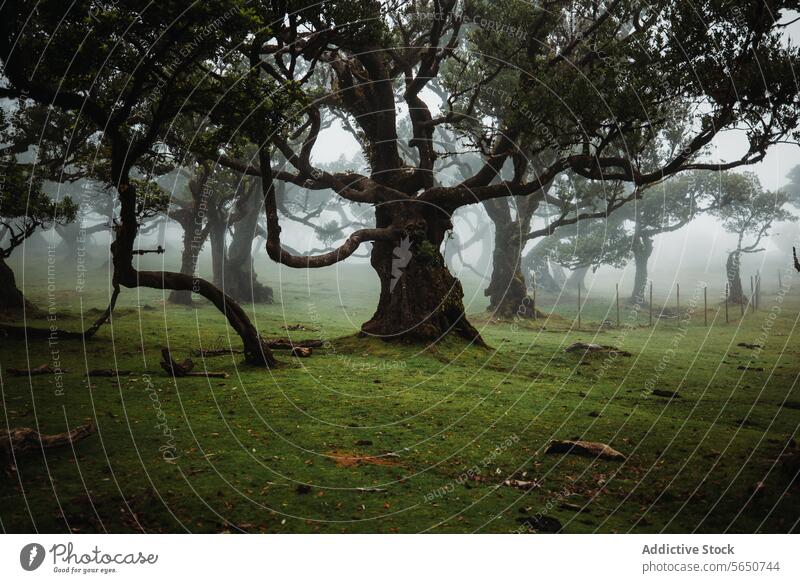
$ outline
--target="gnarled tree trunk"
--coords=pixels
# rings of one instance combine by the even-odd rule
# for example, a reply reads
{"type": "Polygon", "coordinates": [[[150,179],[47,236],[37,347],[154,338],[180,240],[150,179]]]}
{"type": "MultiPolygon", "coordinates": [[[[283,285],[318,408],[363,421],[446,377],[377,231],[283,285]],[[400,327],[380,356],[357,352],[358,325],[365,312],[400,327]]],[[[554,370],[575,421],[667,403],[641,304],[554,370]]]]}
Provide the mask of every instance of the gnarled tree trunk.
{"type": "Polygon", "coordinates": [[[448,270],[440,250],[445,234],[452,226],[449,216],[442,211],[413,201],[385,203],[376,209],[376,220],[378,228],[394,227],[403,230],[407,235],[399,241],[383,240],[374,241],[371,256],[371,263],[380,278],[381,290],[378,306],[372,318],[362,326],[362,333],[379,337],[385,340],[401,340],[435,342],[451,332],[482,345],[483,341],[479,333],[468,321],[464,313],[463,290],[460,283],[448,270]]]}
{"type": "MultiPolygon", "coordinates": [[[[207,231],[198,227],[196,230],[194,221],[179,221],[184,231],[181,259],[180,273],[190,276],[194,278],[196,272],[198,257],[201,250],[207,238],[207,231]]],[[[192,305],[192,292],[187,290],[172,290],[169,296],[169,301],[176,304],[185,305],[192,305]]]]}
{"type": "Polygon", "coordinates": [[[634,284],[630,299],[631,303],[643,305],[648,303],[646,296],[646,290],[648,279],[648,262],[653,250],[653,242],[651,237],[643,236],[635,237],[632,245],[635,265],[635,271],[634,284]]]}
{"type": "Polygon", "coordinates": [[[532,317],[532,299],[528,297],[526,283],[521,267],[521,246],[518,233],[514,229],[515,222],[507,229],[495,228],[495,243],[493,255],[493,269],[489,285],[484,293],[491,299],[488,309],[495,317],[503,318],[524,317],[532,317]]]}
{"type": "Polygon", "coordinates": [[[225,254],[226,244],[226,225],[224,219],[216,212],[212,213],[210,212],[208,216],[209,224],[209,235],[212,265],[212,281],[214,285],[223,288],[225,254]]]}
{"type": "Polygon", "coordinates": [[[744,293],[741,281],[740,272],[741,252],[737,249],[729,254],[726,264],[726,269],[729,291],[728,301],[732,303],[741,304],[746,304],[748,300],[744,293]]]}
{"type": "Polygon", "coordinates": [[[489,285],[484,292],[490,300],[488,309],[495,318],[512,318],[516,317],[533,318],[533,300],[528,296],[526,283],[522,268],[522,250],[526,242],[525,236],[530,229],[530,220],[534,207],[527,208],[524,212],[518,207],[517,211],[518,215],[517,220],[512,219],[508,200],[492,200],[483,204],[495,227],[492,272],[489,285]]]}
{"type": "Polygon", "coordinates": [[[235,222],[232,238],[224,265],[224,288],[225,292],[240,301],[251,303],[273,303],[273,289],[259,282],[254,270],[252,253],[253,243],[258,227],[259,214],[255,202],[257,191],[251,188],[243,194],[244,198],[237,206],[237,213],[240,217],[235,222]]]}

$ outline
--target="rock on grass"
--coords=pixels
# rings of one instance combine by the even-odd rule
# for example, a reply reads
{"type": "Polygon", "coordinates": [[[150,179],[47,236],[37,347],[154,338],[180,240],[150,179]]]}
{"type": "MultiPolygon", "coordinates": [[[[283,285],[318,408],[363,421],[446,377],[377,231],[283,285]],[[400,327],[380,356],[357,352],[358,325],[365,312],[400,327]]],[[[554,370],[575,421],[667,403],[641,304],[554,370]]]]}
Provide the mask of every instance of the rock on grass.
{"type": "Polygon", "coordinates": [[[605,353],[620,356],[630,357],[632,353],[612,346],[581,342],[575,342],[563,350],[567,353],[580,353],[584,354],[597,353],[605,353]]]}

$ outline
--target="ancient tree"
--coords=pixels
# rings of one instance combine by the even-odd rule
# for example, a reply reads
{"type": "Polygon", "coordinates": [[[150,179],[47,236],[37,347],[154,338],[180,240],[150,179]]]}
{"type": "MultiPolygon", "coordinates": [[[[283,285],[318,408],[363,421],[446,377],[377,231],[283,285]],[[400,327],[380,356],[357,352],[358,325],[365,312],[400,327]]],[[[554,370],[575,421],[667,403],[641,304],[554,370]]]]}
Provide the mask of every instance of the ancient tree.
{"type": "Polygon", "coordinates": [[[736,245],[728,254],[726,266],[730,302],[744,304],[749,301],[743,290],[740,274],[742,255],[764,252],[762,243],[775,223],[780,221],[795,220],[794,216],[783,207],[788,201],[788,196],[781,191],[773,192],[764,189],[755,173],[729,174],[725,182],[725,195],[728,200],[726,204],[716,211],[717,216],[721,219],[724,229],[736,236],[736,245]]]}

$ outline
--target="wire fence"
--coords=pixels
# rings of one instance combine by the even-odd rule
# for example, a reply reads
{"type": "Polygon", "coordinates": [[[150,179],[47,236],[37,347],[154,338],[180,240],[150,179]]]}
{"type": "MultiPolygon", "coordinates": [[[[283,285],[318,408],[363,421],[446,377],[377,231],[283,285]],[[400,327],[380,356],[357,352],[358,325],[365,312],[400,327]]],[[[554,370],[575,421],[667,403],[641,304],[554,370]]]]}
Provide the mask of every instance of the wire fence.
{"type": "MultiPolygon", "coordinates": [[[[650,280],[642,297],[621,297],[619,283],[615,284],[614,292],[610,298],[606,290],[594,294],[581,283],[572,291],[565,287],[556,296],[532,293],[533,319],[546,318],[552,315],[573,320],[572,327],[579,329],[588,324],[610,328],[619,327],[634,313],[637,324],[652,326],[663,321],[706,326],[715,324],[737,322],[751,314],[758,312],[761,307],[762,291],[762,277],[758,272],[742,282],[741,293],[733,293],[728,282],[716,288],[716,295],[710,294],[708,284],[700,282],[686,292],[677,281],[670,289],[656,288],[650,280]],[[749,282],[749,295],[745,292],[749,282]]],[[[778,271],[777,290],[783,290],[784,277],[778,271]]]]}

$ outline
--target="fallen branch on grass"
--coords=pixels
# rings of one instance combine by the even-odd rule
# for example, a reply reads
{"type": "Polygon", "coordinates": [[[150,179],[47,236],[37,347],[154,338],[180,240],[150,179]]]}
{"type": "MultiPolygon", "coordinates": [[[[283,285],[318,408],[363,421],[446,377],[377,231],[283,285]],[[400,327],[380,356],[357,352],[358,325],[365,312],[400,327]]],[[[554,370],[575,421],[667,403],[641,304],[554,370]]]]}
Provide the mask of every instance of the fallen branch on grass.
{"type": "Polygon", "coordinates": [[[536,480],[532,480],[507,479],[503,481],[503,485],[511,487],[520,489],[527,490],[540,487],[540,485],[536,480]]]}
{"type": "Polygon", "coordinates": [[[50,449],[66,446],[85,438],[94,433],[97,429],[90,423],[63,433],[49,435],[41,434],[32,428],[22,427],[12,428],[8,430],[0,430],[0,451],[10,454],[12,451],[19,452],[50,449]]]}
{"type": "Polygon", "coordinates": [[[186,358],[181,364],[173,359],[168,348],[164,347],[161,351],[162,355],[161,367],[172,377],[195,377],[218,378],[228,378],[228,374],[224,372],[210,372],[212,371],[197,372],[193,372],[194,364],[191,358],[186,358]]]}

